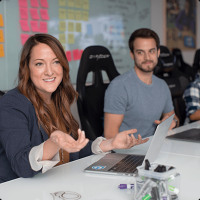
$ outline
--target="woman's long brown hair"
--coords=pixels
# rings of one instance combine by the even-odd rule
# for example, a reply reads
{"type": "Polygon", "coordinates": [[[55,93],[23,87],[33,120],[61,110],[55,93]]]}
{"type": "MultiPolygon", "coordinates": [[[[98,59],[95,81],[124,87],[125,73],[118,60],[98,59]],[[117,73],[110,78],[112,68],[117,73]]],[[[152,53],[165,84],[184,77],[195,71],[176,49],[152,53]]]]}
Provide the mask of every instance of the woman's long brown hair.
{"type": "Polygon", "coordinates": [[[76,140],[78,136],[77,132],[78,128],[78,124],[72,115],[70,110],[70,106],[77,100],[78,94],[74,89],[70,82],[69,69],[69,65],[63,48],[59,41],[54,37],[48,34],[35,34],[28,39],[24,45],[22,50],[21,55],[19,70],[19,75],[18,73],[19,78],[18,87],[19,91],[29,99],[33,105],[35,109],[38,120],[39,125],[41,125],[49,136],[55,130],[59,128],[57,121],[58,120],[61,120],[66,126],[68,133],[72,133],[72,135],[76,140]],[[57,115],[57,120],[54,121],[55,116],[54,116],[49,108],[38,93],[35,87],[30,78],[29,64],[31,53],[33,47],[39,44],[39,43],[43,43],[48,45],[54,52],[63,68],[63,78],[58,88],[54,91],[52,95],[52,99],[55,105],[57,115]]]}

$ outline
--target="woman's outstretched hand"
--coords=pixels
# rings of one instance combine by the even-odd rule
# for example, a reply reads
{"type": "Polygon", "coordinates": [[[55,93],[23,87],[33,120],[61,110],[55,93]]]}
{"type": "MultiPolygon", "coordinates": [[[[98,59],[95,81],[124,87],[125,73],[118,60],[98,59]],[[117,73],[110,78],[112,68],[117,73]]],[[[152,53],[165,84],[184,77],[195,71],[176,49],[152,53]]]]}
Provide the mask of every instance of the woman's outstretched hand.
{"type": "Polygon", "coordinates": [[[86,146],[89,141],[86,137],[85,139],[85,132],[78,129],[78,140],[76,140],[70,136],[71,135],[65,133],[61,131],[55,131],[51,134],[50,139],[57,145],[62,149],[70,153],[74,152],[78,152],[79,151],[86,146]]]}
{"type": "Polygon", "coordinates": [[[148,141],[149,139],[147,138],[142,140],[142,138],[139,134],[138,137],[138,139],[135,138],[133,134],[134,133],[138,132],[137,131],[136,129],[130,129],[132,130],[124,131],[119,133],[113,138],[106,140],[102,141],[100,145],[101,150],[104,152],[106,152],[115,149],[128,149],[136,145],[142,144],[148,141]]]}

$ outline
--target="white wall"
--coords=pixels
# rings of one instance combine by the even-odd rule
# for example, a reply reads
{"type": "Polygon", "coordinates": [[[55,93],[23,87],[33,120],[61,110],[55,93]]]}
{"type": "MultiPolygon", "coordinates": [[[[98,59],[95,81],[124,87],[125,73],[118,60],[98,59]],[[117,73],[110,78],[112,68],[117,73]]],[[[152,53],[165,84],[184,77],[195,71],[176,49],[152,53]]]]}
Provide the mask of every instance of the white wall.
{"type": "MultiPolygon", "coordinates": [[[[151,28],[159,35],[160,39],[162,45],[166,45],[166,23],[165,4],[166,0],[151,0],[151,28]]],[[[200,47],[200,31],[199,20],[197,19],[200,19],[200,2],[198,1],[196,1],[197,7],[197,18],[196,16],[197,22],[197,34],[196,32],[197,38],[197,49],[199,49],[200,47]]],[[[195,51],[182,51],[184,61],[191,65],[193,64],[193,62],[195,51]]]]}

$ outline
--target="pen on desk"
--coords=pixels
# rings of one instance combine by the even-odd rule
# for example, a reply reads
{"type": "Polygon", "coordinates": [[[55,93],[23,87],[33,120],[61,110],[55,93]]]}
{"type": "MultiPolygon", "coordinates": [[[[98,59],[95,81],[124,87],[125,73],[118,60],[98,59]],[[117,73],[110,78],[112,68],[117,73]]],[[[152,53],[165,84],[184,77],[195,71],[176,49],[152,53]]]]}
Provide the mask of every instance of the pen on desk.
{"type": "Polygon", "coordinates": [[[134,188],[134,184],[120,184],[118,187],[118,188],[123,189],[130,189],[134,188]]]}

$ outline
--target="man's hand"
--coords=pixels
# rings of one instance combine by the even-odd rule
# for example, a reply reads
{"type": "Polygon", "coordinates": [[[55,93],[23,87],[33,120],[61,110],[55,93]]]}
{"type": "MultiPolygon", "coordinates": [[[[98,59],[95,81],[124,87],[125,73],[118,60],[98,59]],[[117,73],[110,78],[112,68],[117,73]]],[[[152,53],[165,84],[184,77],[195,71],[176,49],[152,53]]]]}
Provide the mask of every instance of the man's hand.
{"type": "Polygon", "coordinates": [[[136,145],[142,144],[148,141],[149,139],[147,138],[143,140],[142,141],[142,137],[139,135],[138,134],[138,139],[135,138],[133,134],[134,133],[138,132],[137,131],[136,129],[132,129],[130,130],[121,132],[117,134],[114,138],[102,141],[100,145],[100,148],[105,152],[115,149],[128,149],[136,145]]]}
{"type": "Polygon", "coordinates": [[[85,133],[79,129],[78,130],[78,139],[77,141],[73,139],[70,135],[61,131],[55,131],[51,134],[50,139],[57,145],[64,150],[70,153],[74,152],[78,152],[79,151],[86,146],[89,141],[89,140],[85,138],[85,133]]]}

